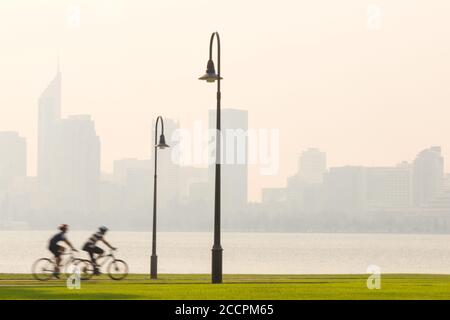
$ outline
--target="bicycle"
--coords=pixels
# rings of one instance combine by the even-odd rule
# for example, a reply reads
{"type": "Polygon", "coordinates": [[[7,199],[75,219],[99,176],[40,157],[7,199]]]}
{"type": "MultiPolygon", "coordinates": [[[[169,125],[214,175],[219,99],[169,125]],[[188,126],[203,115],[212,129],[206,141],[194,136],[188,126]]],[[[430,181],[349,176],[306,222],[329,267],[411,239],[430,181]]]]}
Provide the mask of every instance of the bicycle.
{"type": "MultiPolygon", "coordinates": [[[[97,266],[97,270],[101,269],[102,267],[106,265],[109,260],[109,264],[106,266],[108,275],[112,280],[121,280],[125,278],[128,274],[129,269],[127,264],[124,260],[116,259],[113,252],[116,250],[110,250],[109,254],[96,258],[97,266]]],[[[94,275],[95,269],[88,275],[90,279],[94,275]]]]}
{"type": "MultiPolygon", "coordinates": [[[[76,266],[80,271],[80,276],[81,280],[85,280],[89,279],[94,271],[94,267],[92,263],[88,260],[75,257],[73,251],[66,253],[62,253],[62,256],[69,256],[68,259],[63,260],[60,266],[63,270],[63,274],[68,275],[72,274],[76,266]]],[[[54,276],[56,268],[57,267],[55,258],[40,258],[33,263],[32,268],[32,274],[35,279],[41,281],[45,281],[49,280],[54,276]]]]}

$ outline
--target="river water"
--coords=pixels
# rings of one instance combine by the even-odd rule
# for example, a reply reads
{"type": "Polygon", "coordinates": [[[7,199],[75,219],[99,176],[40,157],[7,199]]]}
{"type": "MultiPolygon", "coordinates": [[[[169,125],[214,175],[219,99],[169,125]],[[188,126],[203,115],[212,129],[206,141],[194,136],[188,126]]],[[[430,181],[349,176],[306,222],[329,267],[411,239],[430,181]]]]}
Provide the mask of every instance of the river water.
{"type": "MultiPolygon", "coordinates": [[[[277,233],[223,233],[222,243],[224,250],[224,273],[261,274],[327,274],[331,273],[350,274],[366,273],[368,265],[378,265],[383,273],[423,273],[450,274],[450,235],[359,234],[299,234],[277,233]]],[[[159,273],[210,273],[212,233],[192,233],[162,232],[158,235],[159,273]]],[[[34,231],[0,231],[0,273],[29,273],[33,260],[50,254],[46,249],[48,240],[54,232],[34,231]]],[[[151,242],[151,233],[135,232],[112,232],[105,238],[118,249],[116,256],[128,262],[131,273],[148,273],[151,242]]],[[[92,232],[70,231],[68,237],[79,249],[92,232]]]]}

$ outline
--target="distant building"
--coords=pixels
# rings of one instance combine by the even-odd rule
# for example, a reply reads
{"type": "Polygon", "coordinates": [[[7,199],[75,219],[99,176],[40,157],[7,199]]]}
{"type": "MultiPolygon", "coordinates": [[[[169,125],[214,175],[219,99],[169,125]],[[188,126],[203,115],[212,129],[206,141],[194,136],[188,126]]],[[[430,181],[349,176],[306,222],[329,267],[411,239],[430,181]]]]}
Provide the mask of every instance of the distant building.
{"type": "Polygon", "coordinates": [[[58,135],[56,151],[56,162],[52,170],[55,174],[55,182],[52,191],[56,197],[58,207],[67,211],[71,211],[87,213],[97,212],[99,205],[100,165],[100,140],[96,133],[95,124],[88,115],[76,115],[60,121],[58,128],[58,135]]]}
{"type": "Polygon", "coordinates": [[[262,189],[262,203],[275,203],[286,202],[287,198],[286,192],[286,188],[266,188],[262,189]]]}
{"type": "Polygon", "coordinates": [[[11,211],[11,196],[15,182],[25,179],[27,171],[26,170],[26,142],[25,138],[20,137],[18,133],[14,132],[0,132],[0,155],[1,153],[0,162],[0,227],[11,221],[13,219],[11,211]]]}
{"type": "Polygon", "coordinates": [[[57,143],[59,122],[61,118],[61,73],[58,67],[57,74],[39,98],[38,105],[38,153],[37,176],[42,187],[49,188],[55,183],[55,174],[53,169],[56,164],[57,143]]]}
{"type": "Polygon", "coordinates": [[[368,208],[387,208],[412,207],[412,169],[410,165],[406,163],[403,163],[395,167],[370,167],[366,168],[366,182],[367,202],[368,208]]]}
{"type": "Polygon", "coordinates": [[[38,166],[37,175],[40,191],[42,210],[49,209],[60,214],[64,213],[89,214],[98,210],[99,204],[100,170],[100,140],[96,133],[95,124],[88,115],[71,116],[65,119],[61,119],[61,73],[58,68],[57,74],[39,98],[38,105],[39,112],[38,123],[38,166]]]}
{"type": "Polygon", "coordinates": [[[299,159],[299,163],[298,167],[299,171],[299,176],[302,181],[309,184],[319,184],[323,182],[323,176],[327,168],[326,153],[322,152],[318,149],[314,148],[310,148],[305,151],[303,151],[299,159]]]}
{"type": "Polygon", "coordinates": [[[302,152],[298,162],[298,172],[293,176],[289,177],[287,182],[286,197],[292,209],[297,213],[301,212],[305,215],[313,215],[319,212],[323,206],[323,195],[322,184],[327,167],[326,160],[326,153],[314,148],[310,148],[302,152]]]}
{"type": "Polygon", "coordinates": [[[26,169],[26,160],[27,156],[26,149],[26,142],[25,138],[19,136],[19,134],[15,132],[0,132],[0,155],[1,153],[0,162],[0,196],[9,187],[15,178],[25,177],[27,172],[26,169]]]}
{"type": "Polygon", "coordinates": [[[113,164],[113,181],[120,184],[124,184],[126,181],[130,171],[142,170],[149,171],[153,174],[153,166],[151,160],[141,160],[134,158],[126,158],[128,159],[115,160],[113,164]]]}
{"type": "MultiPolygon", "coordinates": [[[[158,203],[160,207],[165,208],[171,207],[179,205],[181,197],[181,193],[179,188],[180,184],[180,168],[179,164],[172,160],[172,148],[167,149],[162,149],[158,150],[158,203]]],[[[174,132],[180,128],[179,122],[169,118],[164,118],[164,132],[167,144],[173,147],[177,143],[173,139],[174,132]]],[[[152,126],[151,145],[150,152],[152,164],[154,163],[155,122],[152,126]]],[[[158,142],[161,131],[161,127],[160,125],[157,140],[158,142]]],[[[152,171],[154,170],[152,165],[152,171]]]]}
{"type": "Polygon", "coordinates": [[[324,182],[325,204],[325,211],[332,212],[337,214],[342,213],[358,216],[362,216],[366,210],[367,205],[366,194],[366,188],[365,171],[363,167],[357,166],[346,166],[342,167],[332,167],[325,176],[324,182]]]}
{"type": "MultiPolygon", "coordinates": [[[[221,110],[221,126],[223,138],[222,153],[221,178],[222,185],[221,201],[222,209],[225,214],[237,214],[247,205],[248,199],[248,139],[247,135],[248,127],[248,112],[244,110],[226,108],[221,110]]],[[[216,126],[216,110],[209,110],[209,126],[210,130],[215,130],[216,126]]],[[[215,168],[215,162],[209,166],[209,180],[212,190],[214,190],[215,168]]]]}
{"type": "Polygon", "coordinates": [[[442,188],[444,175],[444,161],[441,152],[441,147],[435,146],[424,150],[419,153],[413,163],[413,197],[414,205],[419,206],[425,205],[435,197],[438,195],[442,188]]]}

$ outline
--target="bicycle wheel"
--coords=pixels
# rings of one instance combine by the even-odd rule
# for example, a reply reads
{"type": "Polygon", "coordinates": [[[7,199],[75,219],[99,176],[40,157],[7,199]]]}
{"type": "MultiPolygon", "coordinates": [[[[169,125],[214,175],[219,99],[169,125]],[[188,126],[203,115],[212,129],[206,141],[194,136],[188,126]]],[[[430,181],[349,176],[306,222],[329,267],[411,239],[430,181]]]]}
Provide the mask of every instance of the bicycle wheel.
{"type": "Polygon", "coordinates": [[[80,279],[83,280],[88,280],[93,276],[94,272],[94,267],[90,260],[82,259],[74,259],[72,262],[67,264],[65,269],[65,273],[67,277],[68,277],[75,273],[78,269],[80,273],[80,279]]]}
{"type": "Polygon", "coordinates": [[[122,260],[119,260],[115,259],[109,264],[107,269],[109,277],[114,280],[121,280],[125,278],[128,274],[128,266],[126,262],[122,260]]]}
{"type": "Polygon", "coordinates": [[[51,259],[45,258],[41,258],[34,262],[32,266],[32,273],[34,278],[40,281],[45,281],[51,279],[55,270],[55,264],[51,259]]]}

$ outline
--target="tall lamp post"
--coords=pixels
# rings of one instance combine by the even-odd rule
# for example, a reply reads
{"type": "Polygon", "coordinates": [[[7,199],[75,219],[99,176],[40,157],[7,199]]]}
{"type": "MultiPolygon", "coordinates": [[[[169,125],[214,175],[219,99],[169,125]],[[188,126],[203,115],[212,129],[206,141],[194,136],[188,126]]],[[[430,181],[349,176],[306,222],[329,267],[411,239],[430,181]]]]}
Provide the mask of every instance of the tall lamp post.
{"type": "Polygon", "coordinates": [[[221,89],[220,85],[221,79],[221,61],[220,38],[218,32],[214,32],[211,36],[210,40],[209,57],[209,61],[208,59],[206,74],[199,78],[199,80],[203,80],[212,83],[217,81],[217,101],[216,124],[216,153],[215,176],[215,191],[214,214],[214,244],[212,250],[212,283],[222,283],[222,254],[223,250],[221,244],[221,164],[220,166],[221,158],[221,136],[220,132],[221,128],[221,89]],[[212,56],[213,43],[215,38],[217,39],[218,54],[217,58],[218,70],[217,75],[216,73],[212,56]]]}
{"type": "Polygon", "coordinates": [[[153,220],[152,243],[151,268],[151,279],[157,279],[157,266],[156,243],[156,236],[157,214],[157,153],[158,149],[164,149],[170,147],[166,143],[164,133],[164,127],[163,118],[160,116],[158,116],[156,121],[155,128],[155,134],[154,157],[154,190],[153,197],[153,220]],[[159,143],[157,138],[158,134],[158,125],[161,121],[161,134],[159,138],[159,143]]]}

